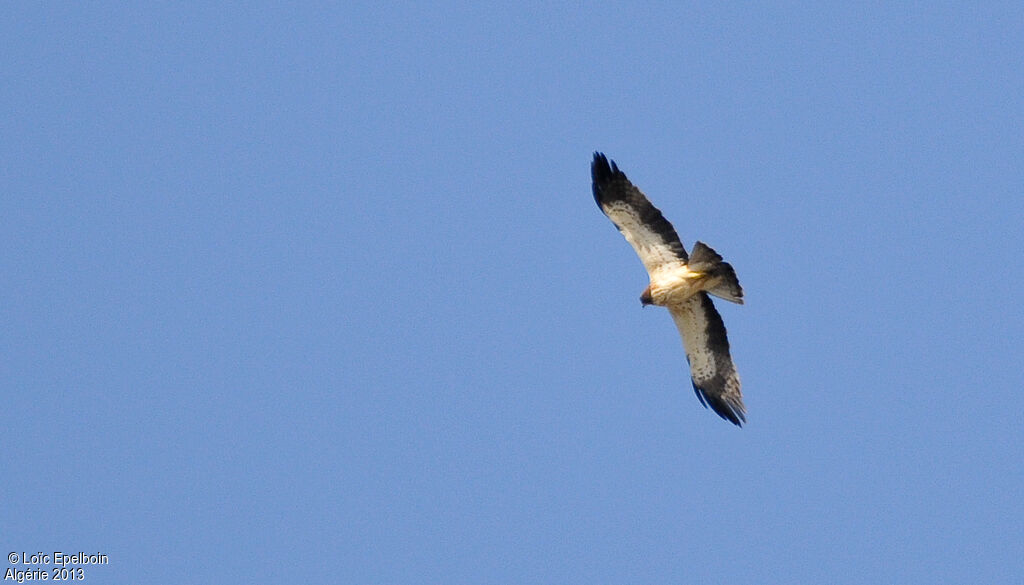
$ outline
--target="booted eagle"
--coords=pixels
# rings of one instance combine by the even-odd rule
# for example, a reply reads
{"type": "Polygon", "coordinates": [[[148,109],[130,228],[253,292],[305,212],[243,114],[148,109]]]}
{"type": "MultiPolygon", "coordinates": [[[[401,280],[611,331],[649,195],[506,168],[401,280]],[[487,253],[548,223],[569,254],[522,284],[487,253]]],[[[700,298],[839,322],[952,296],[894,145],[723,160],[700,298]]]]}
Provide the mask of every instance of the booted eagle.
{"type": "Polygon", "coordinates": [[[651,203],[604,154],[595,153],[592,165],[593,193],[596,202],[634,249],[649,274],[650,284],[640,297],[642,305],[664,306],[669,310],[681,335],[691,371],[693,387],[698,398],[705,407],[709,406],[721,417],[739,426],[746,421],[739,380],[729,352],[729,345],[724,324],[708,294],[739,304],[743,304],[743,293],[732,266],[707,245],[697,241],[688,255],[674,228],[651,203]]]}

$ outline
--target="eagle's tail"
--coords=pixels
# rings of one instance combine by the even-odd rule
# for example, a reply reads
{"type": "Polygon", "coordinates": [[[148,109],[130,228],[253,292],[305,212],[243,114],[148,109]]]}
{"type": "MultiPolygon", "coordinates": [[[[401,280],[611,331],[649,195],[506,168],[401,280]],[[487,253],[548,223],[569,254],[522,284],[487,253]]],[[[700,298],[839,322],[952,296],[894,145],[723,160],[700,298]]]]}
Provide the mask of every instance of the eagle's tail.
{"type": "Polygon", "coordinates": [[[724,261],[720,255],[704,243],[697,241],[694,246],[687,265],[691,271],[706,273],[704,289],[709,293],[725,300],[739,304],[743,304],[743,290],[739,283],[734,270],[730,264],[724,261]]]}

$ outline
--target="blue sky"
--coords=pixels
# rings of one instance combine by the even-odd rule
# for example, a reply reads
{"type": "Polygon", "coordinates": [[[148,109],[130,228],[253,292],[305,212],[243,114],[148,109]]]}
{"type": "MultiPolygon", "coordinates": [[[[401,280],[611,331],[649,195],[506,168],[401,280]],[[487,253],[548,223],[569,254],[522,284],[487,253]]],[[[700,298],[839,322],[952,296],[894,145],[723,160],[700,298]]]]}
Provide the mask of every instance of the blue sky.
{"type": "Polygon", "coordinates": [[[0,19],[0,272],[0,378],[3,386],[0,539],[4,551],[80,551],[108,554],[110,565],[84,569],[92,583],[344,582],[349,583],[902,583],[1021,583],[1024,473],[1024,314],[1016,298],[1024,287],[1024,73],[1024,11],[1019,4],[629,3],[405,5],[13,4],[0,19]],[[638,259],[591,200],[588,162],[596,149],[608,153],[671,219],[687,247],[700,238],[733,263],[748,297],[744,307],[720,303],[744,386],[750,424],[739,430],[702,408],[694,397],[680,340],[668,313],[637,302],[647,277],[638,259]]]}

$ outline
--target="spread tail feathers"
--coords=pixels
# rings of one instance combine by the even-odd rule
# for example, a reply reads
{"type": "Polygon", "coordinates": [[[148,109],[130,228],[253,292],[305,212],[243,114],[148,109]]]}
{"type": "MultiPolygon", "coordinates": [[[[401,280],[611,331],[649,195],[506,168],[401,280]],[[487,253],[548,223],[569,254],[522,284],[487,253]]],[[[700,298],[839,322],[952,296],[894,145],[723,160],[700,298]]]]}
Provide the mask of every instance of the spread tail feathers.
{"type": "Polygon", "coordinates": [[[734,270],[730,264],[724,261],[720,255],[707,245],[698,241],[694,245],[689,257],[688,268],[693,271],[706,273],[706,279],[704,289],[709,293],[725,300],[739,304],[743,304],[743,292],[734,270]]]}

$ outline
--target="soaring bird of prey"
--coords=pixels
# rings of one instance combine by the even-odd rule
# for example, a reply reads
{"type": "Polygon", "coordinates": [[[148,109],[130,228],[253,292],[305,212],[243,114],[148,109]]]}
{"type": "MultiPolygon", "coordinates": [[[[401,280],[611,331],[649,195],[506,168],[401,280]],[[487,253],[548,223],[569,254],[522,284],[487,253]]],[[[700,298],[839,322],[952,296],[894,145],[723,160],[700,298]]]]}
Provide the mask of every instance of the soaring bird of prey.
{"type": "Polygon", "coordinates": [[[615,225],[636,252],[649,274],[650,284],[640,296],[641,304],[663,306],[669,310],[681,335],[691,372],[693,388],[700,402],[723,418],[739,426],[746,420],[739,379],[729,352],[729,345],[723,321],[707,293],[738,304],[743,304],[743,293],[732,266],[710,247],[697,240],[689,256],[674,228],[617,166],[601,153],[595,153],[592,164],[593,194],[599,207],[615,225]]]}

